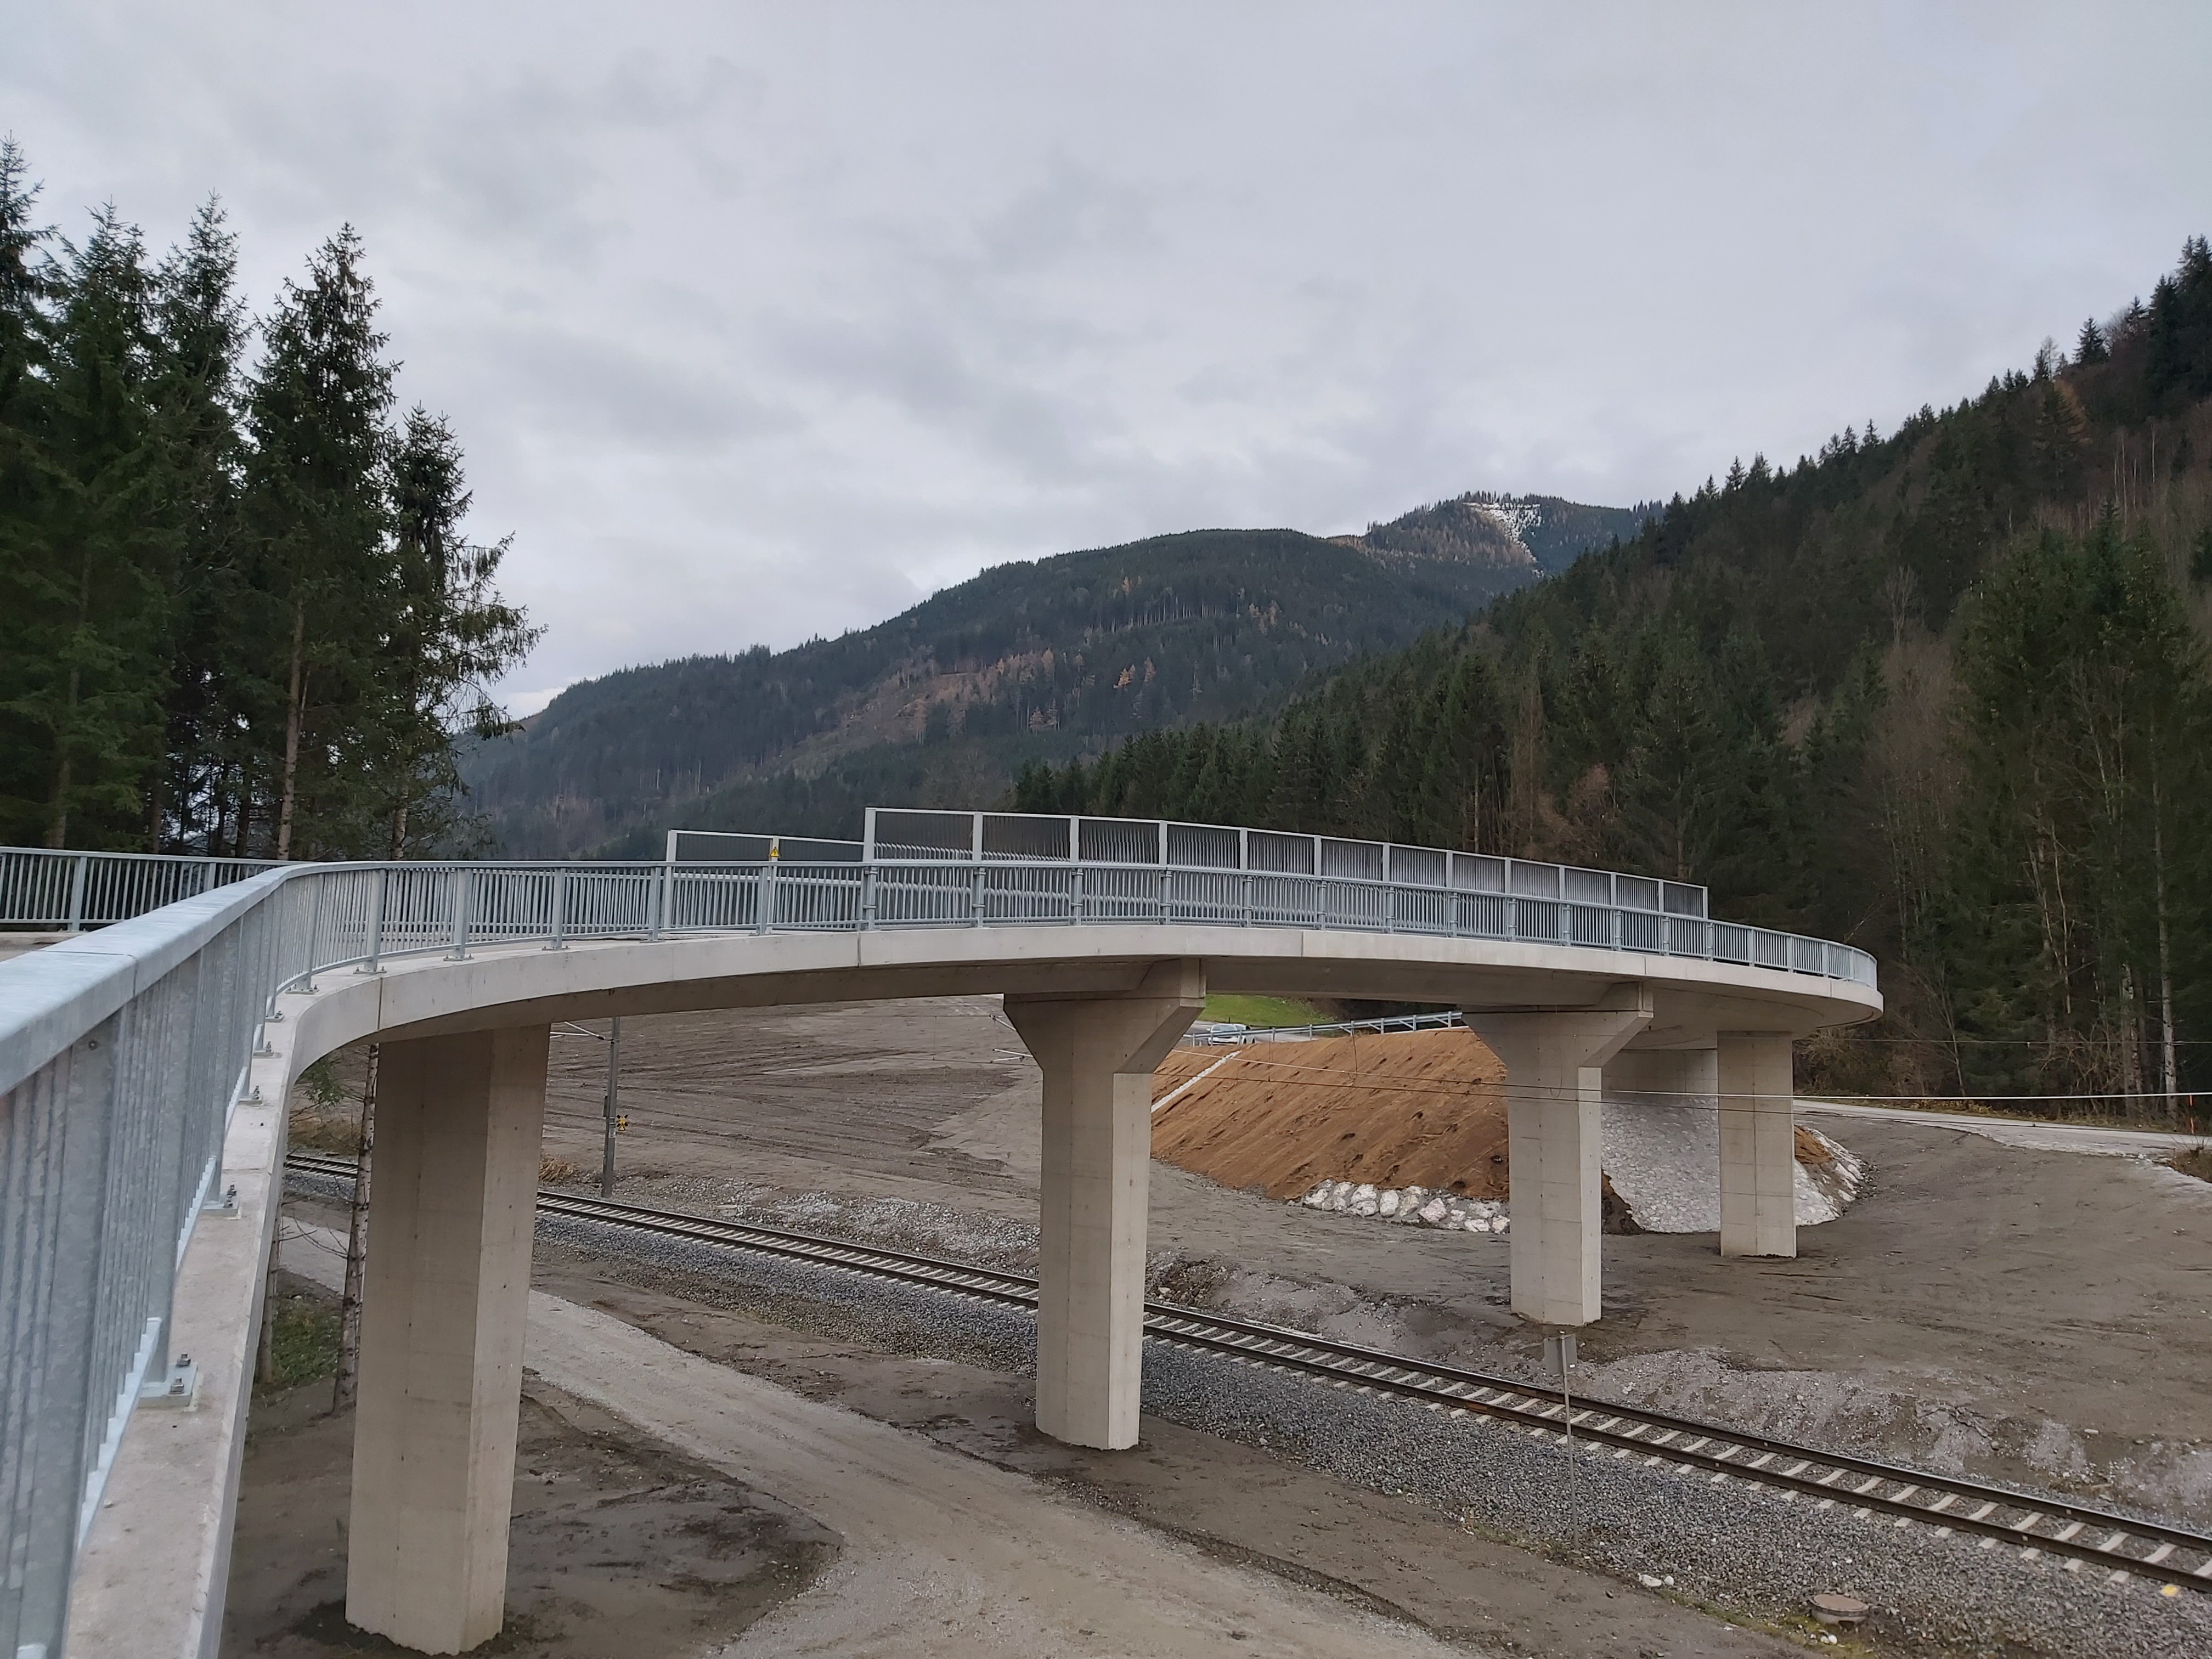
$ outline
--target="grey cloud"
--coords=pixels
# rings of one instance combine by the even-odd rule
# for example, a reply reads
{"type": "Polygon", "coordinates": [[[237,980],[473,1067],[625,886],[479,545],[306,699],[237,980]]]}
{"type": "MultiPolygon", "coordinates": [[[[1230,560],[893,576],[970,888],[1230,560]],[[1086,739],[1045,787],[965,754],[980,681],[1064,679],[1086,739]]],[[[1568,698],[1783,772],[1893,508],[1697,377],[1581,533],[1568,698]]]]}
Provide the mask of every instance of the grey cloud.
{"type": "Polygon", "coordinates": [[[1569,12],[1433,5],[1243,8],[909,5],[391,5],[370,13],[127,0],[12,18],[0,94],[64,223],[111,195],[161,244],[211,188],[232,207],[257,304],[342,220],[364,230],[407,397],[448,412],[470,453],[480,534],[516,533],[507,582],[551,630],[517,687],[539,690],[640,659],[863,626],[986,564],[1200,525],[1289,525],[1340,531],[1469,487],[1542,489],[1619,502],[1689,489],[1739,453],[1795,459],[1836,429],[1954,398],[2148,287],[2205,218],[2212,14],[2197,5],[1779,9],[1599,4],[1569,12]]]}

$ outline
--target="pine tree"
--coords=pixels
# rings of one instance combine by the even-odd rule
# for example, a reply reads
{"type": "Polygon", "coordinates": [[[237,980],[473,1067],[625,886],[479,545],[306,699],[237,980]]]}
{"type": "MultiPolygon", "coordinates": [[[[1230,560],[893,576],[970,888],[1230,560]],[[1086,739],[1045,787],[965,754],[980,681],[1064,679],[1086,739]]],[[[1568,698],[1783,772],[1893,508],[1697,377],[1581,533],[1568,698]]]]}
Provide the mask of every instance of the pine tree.
{"type": "Polygon", "coordinates": [[[155,781],[149,813],[162,844],[178,850],[223,851],[223,830],[237,821],[240,781],[251,771],[245,737],[252,710],[238,696],[259,642],[246,629],[251,614],[240,512],[243,445],[237,410],[247,319],[235,291],[236,240],[212,198],[196,213],[184,246],[172,250],[156,272],[151,395],[168,505],[175,519],[174,584],[169,611],[169,689],[166,710],[166,761],[155,781]]]}
{"type": "Polygon", "coordinates": [[[489,696],[488,684],[526,655],[538,635],[520,611],[500,599],[492,584],[509,543],[478,546],[465,540],[464,525],[471,503],[459,446],[447,422],[418,406],[408,414],[392,458],[389,487],[392,518],[392,572],[385,632],[371,681],[379,724],[371,759],[371,803],[377,826],[389,825],[388,855],[401,858],[415,845],[435,845],[453,830],[460,790],[452,736],[459,730],[484,740],[515,729],[489,696]]]}
{"type": "Polygon", "coordinates": [[[304,286],[288,283],[264,328],[265,351],[251,390],[247,510],[266,635],[281,642],[269,656],[274,671],[258,689],[258,726],[283,731],[275,762],[275,818],[269,849],[276,859],[290,858],[296,841],[319,848],[324,818],[335,827],[360,817],[356,792],[367,757],[359,716],[377,696],[373,645],[379,610],[391,600],[381,552],[388,528],[383,487],[393,368],[380,356],[388,337],[375,327],[376,305],[356,233],[346,226],[316,252],[304,286]]]}
{"type": "Polygon", "coordinates": [[[51,453],[52,404],[47,374],[51,329],[46,307],[55,281],[46,250],[52,232],[33,222],[38,188],[28,181],[27,161],[13,140],[0,138],[0,836],[17,845],[43,840],[49,826],[52,758],[50,735],[33,712],[17,712],[18,702],[36,702],[52,675],[43,653],[51,645],[49,520],[58,481],[51,453]]]}
{"type": "Polygon", "coordinates": [[[9,714],[36,734],[47,766],[44,838],[47,846],[144,844],[143,788],[161,755],[158,699],[164,681],[164,610],[173,544],[159,480],[147,386],[151,368],[150,281],[140,236],[111,206],[98,214],[82,246],[62,243],[65,257],[54,282],[58,304],[47,320],[46,494],[34,541],[17,567],[30,669],[7,702],[9,714]]]}

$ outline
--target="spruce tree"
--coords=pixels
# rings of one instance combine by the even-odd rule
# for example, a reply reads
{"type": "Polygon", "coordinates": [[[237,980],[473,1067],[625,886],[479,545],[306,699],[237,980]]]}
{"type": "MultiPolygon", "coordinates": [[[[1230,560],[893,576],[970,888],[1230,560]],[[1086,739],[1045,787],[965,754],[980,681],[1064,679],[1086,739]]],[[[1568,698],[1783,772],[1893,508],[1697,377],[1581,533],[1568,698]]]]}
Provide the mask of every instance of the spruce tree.
{"type": "Polygon", "coordinates": [[[252,774],[246,736],[253,709],[238,693],[252,678],[250,666],[263,642],[253,635],[240,506],[243,445],[238,408],[248,319],[235,290],[236,243],[218,204],[211,199],[196,213],[184,245],[171,251],[156,271],[151,396],[175,545],[169,624],[165,763],[155,778],[149,813],[161,845],[177,850],[225,851],[224,830],[236,824],[242,783],[252,774]]]}
{"type": "Polygon", "coordinates": [[[359,825],[368,745],[362,717],[382,694],[374,682],[378,615],[392,599],[383,550],[389,527],[384,485],[393,367],[381,356],[388,337],[377,328],[374,288],[363,270],[362,241],[349,225],[323,246],[310,262],[304,285],[288,283],[264,329],[265,349],[250,392],[246,507],[265,641],[272,645],[251,695],[263,739],[281,731],[275,754],[270,854],[280,860],[326,845],[325,830],[359,825]]]}
{"type": "Polygon", "coordinates": [[[0,138],[0,837],[15,845],[40,842],[49,830],[49,799],[53,768],[51,734],[33,710],[52,676],[46,657],[52,558],[46,540],[52,499],[58,486],[51,451],[50,321],[46,309],[54,276],[46,253],[52,230],[34,222],[38,187],[29,181],[27,162],[13,139],[0,138]]]}
{"type": "Polygon", "coordinates": [[[139,233],[109,206],[94,216],[92,232],[82,246],[64,242],[47,356],[46,489],[34,546],[18,568],[33,669],[9,699],[9,713],[39,735],[47,760],[44,841],[51,847],[144,845],[149,832],[142,814],[146,781],[161,760],[159,698],[165,679],[165,605],[173,542],[161,481],[147,386],[151,370],[150,278],[139,233]]]}
{"type": "Polygon", "coordinates": [[[415,846],[434,846],[452,831],[461,792],[453,738],[459,731],[483,741],[515,729],[489,695],[489,683],[524,657],[538,635],[520,611],[500,599],[493,584],[509,542],[480,546],[466,540],[463,526],[471,504],[459,446],[446,421],[417,406],[406,417],[391,461],[392,566],[386,627],[371,684],[380,721],[372,759],[376,826],[389,826],[388,856],[403,857],[415,846]]]}

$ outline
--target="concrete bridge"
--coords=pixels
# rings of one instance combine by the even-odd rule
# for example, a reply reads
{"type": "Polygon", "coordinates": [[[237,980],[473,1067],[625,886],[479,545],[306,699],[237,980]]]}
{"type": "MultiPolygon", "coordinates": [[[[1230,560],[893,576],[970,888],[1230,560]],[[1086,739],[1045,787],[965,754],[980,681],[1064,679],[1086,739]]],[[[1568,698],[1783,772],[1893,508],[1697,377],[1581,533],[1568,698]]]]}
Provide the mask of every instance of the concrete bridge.
{"type": "Polygon", "coordinates": [[[1700,888],[1431,849],[1200,826],[1002,815],[873,812],[861,844],[676,836],[660,864],[228,866],[220,861],[10,852],[0,857],[0,919],[24,928],[100,927],[0,967],[0,1379],[21,1408],[0,1421],[0,1543],[21,1566],[0,1587],[0,1642],[39,1659],[72,1654],[214,1652],[264,1271],[279,1200],[288,1091],[314,1059],[364,1037],[383,1042],[346,1601],[352,1622],[427,1652],[465,1651],[500,1628],[549,1030],[558,1020],[812,1001],[996,993],[1044,1075],[1036,1422],[1055,1438],[1109,1449],[1137,1442],[1152,1071],[1215,991],[1455,1005],[1508,1068],[1515,1311],[1548,1326],[1587,1323],[1601,1314],[1599,1115],[1605,1087],[1716,1097],[1721,1115],[1722,1254],[1794,1255],[1791,1042],[1881,1011],[1871,959],[1848,947],[1711,921],[1700,888]]]}

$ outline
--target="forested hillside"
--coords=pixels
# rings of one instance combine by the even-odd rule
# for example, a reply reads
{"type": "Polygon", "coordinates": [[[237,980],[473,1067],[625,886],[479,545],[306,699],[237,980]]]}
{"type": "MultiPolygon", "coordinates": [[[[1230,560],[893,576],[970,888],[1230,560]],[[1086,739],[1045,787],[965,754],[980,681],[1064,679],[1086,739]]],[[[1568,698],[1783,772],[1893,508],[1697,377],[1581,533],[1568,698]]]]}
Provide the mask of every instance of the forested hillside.
{"type": "Polygon", "coordinates": [[[444,422],[419,408],[394,418],[392,375],[359,239],[340,230],[256,325],[236,292],[234,242],[214,203],[199,211],[184,246],[150,260],[139,232],[109,207],[75,240],[40,225],[24,158],[0,143],[0,842],[289,858],[438,852],[466,836],[455,773],[455,733],[501,727],[482,688],[527,651],[533,632],[492,586],[503,547],[471,545],[462,532],[469,501],[458,443],[444,422]]]}
{"type": "MultiPolygon", "coordinates": [[[[522,734],[482,748],[467,768],[471,784],[508,854],[529,856],[607,846],[643,855],[669,823],[829,832],[869,804],[969,804],[998,796],[1023,763],[1066,757],[1131,732],[1244,718],[1274,707],[1316,672],[1411,641],[1537,576],[1536,562],[1497,510],[1459,502],[1425,510],[1360,538],[1326,540],[1290,531],[1206,531],[1006,565],[944,591],[886,623],[781,653],[696,658],[624,671],[563,691],[522,734]],[[1465,522],[1453,537],[1409,535],[1405,526],[1447,510],[1465,522]]],[[[1553,541],[1583,526],[1594,544],[1635,522],[1623,511],[1518,498],[1510,510],[1531,525],[1559,521],[1553,541]]]]}
{"type": "Polygon", "coordinates": [[[1706,881],[1719,914],[1852,940],[1879,957],[1891,1012],[1876,1028],[1818,1044],[1809,1061],[1820,1079],[1878,1092],[2149,1096],[2135,1108],[2187,1116],[2212,1080],[2212,256],[2198,238],[2152,295],[1942,412],[1925,407],[1889,434],[1848,429],[1793,466],[1738,463],[1621,542],[1401,653],[1358,663],[1267,724],[1142,735],[1094,761],[1028,772],[1014,795],[1023,808],[1185,817],[1523,854],[1706,881]]]}

